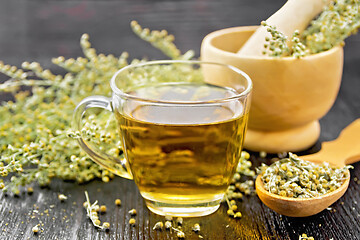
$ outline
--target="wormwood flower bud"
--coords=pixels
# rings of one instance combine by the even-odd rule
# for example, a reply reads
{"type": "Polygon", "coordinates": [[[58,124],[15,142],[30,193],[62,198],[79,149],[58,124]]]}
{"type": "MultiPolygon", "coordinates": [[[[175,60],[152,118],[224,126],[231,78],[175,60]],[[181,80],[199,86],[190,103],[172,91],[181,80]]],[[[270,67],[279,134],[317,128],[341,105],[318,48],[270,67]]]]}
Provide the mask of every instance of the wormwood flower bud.
{"type": "Polygon", "coordinates": [[[177,237],[181,239],[185,238],[185,236],[184,232],[180,231],[177,232],[177,237]]]}
{"type": "Polygon", "coordinates": [[[167,229],[171,229],[172,225],[171,221],[166,221],[165,224],[165,228],[167,229]]]}
{"type": "Polygon", "coordinates": [[[129,214],[133,216],[137,214],[137,213],[136,209],[131,209],[129,212],[129,214]]]}
{"type": "Polygon", "coordinates": [[[116,199],[115,201],[115,205],[120,206],[121,204],[121,200],[120,199],[116,199]]]}
{"type": "Polygon", "coordinates": [[[129,221],[129,223],[132,227],[133,226],[136,224],[136,220],[133,218],[132,217],[129,221]]]}
{"type": "Polygon", "coordinates": [[[59,194],[58,197],[59,200],[63,202],[63,201],[67,200],[67,196],[66,196],[63,194],[59,194]]]}
{"type": "Polygon", "coordinates": [[[183,218],[182,217],[178,217],[176,221],[178,225],[182,225],[183,223],[183,218]]]}
{"type": "Polygon", "coordinates": [[[30,64],[29,62],[23,62],[22,64],[22,68],[27,69],[29,68],[30,64]]]}
{"type": "Polygon", "coordinates": [[[228,209],[230,210],[227,210],[227,215],[232,216],[234,216],[235,213],[234,212],[232,209],[228,209]]]}
{"type": "Polygon", "coordinates": [[[153,230],[162,230],[164,225],[162,222],[158,222],[154,225],[153,230]]]}
{"type": "Polygon", "coordinates": [[[241,212],[236,212],[233,217],[236,218],[241,218],[242,216],[241,212]]]}
{"type": "Polygon", "coordinates": [[[38,225],[36,225],[32,228],[32,232],[35,234],[39,232],[40,230],[38,225]]]}
{"type": "Polygon", "coordinates": [[[33,188],[32,187],[28,187],[27,189],[27,193],[30,194],[34,193],[33,192],[33,188]]]}
{"type": "Polygon", "coordinates": [[[108,208],[104,205],[101,205],[99,211],[102,213],[106,213],[107,209],[108,208]]]}
{"type": "Polygon", "coordinates": [[[102,225],[103,228],[108,229],[110,228],[110,224],[108,222],[104,222],[102,225]]]}
{"type": "Polygon", "coordinates": [[[194,232],[199,232],[200,230],[200,226],[197,222],[196,225],[195,223],[192,229],[194,232]]]}

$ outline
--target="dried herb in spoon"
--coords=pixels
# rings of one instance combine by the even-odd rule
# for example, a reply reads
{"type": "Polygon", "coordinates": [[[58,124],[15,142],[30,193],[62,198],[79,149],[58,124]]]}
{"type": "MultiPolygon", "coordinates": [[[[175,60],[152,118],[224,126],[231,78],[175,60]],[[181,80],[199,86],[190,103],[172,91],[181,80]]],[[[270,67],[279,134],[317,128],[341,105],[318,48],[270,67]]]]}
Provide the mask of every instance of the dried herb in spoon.
{"type": "Polygon", "coordinates": [[[351,166],[346,166],[342,168],[331,167],[328,163],[317,164],[300,159],[296,154],[289,153],[289,158],[285,158],[278,161],[269,166],[264,164],[258,169],[258,173],[263,175],[261,177],[265,189],[271,193],[285,197],[300,198],[307,198],[316,197],[333,191],[340,187],[348,176],[348,169],[353,167],[351,166]]]}

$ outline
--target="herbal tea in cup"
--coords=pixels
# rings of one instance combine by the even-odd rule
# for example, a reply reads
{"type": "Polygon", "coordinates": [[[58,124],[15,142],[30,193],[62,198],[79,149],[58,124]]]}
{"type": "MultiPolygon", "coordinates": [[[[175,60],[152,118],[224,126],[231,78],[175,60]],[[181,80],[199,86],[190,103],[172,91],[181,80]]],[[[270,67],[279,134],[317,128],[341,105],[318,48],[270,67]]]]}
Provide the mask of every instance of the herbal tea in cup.
{"type": "Polygon", "coordinates": [[[119,139],[122,145],[124,159],[119,159],[109,156],[87,143],[83,138],[79,139],[80,146],[98,163],[120,176],[134,180],[149,209],[155,213],[162,215],[181,216],[201,216],[210,214],[217,210],[236,169],[241,153],[248,117],[250,94],[252,86],[250,78],[243,72],[231,66],[221,64],[192,61],[154,61],[126,67],[118,71],[111,80],[113,95],[111,99],[99,96],[94,96],[84,99],[77,107],[74,114],[74,123],[77,130],[81,130],[81,118],[87,108],[98,107],[113,111],[116,117],[119,131],[119,139]],[[212,73],[221,70],[225,72],[224,79],[217,81],[212,73]]]}

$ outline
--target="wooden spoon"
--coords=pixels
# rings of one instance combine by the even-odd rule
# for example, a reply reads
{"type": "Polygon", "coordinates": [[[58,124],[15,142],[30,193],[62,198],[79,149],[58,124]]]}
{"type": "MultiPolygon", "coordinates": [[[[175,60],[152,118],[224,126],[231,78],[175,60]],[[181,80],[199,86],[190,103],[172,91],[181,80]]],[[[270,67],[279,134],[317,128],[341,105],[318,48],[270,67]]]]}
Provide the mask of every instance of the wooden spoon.
{"type": "MultiPolygon", "coordinates": [[[[340,198],[344,194],[348,187],[350,180],[350,172],[348,172],[348,177],[340,187],[334,191],[318,197],[297,199],[297,198],[284,197],[270,193],[264,189],[263,183],[261,179],[261,175],[258,176],[255,183],[257,194],[264,204],[276,212],[283,215],[293,217],[304,217],[313,215],[318,213],[325,209],[340,198]]],[[[360,119],[357,119],[343,130],[337,139],[332,141],[322,143],[322,148],[318,153],[302,156],[299,158],[316,163],[328,162],[333,166],[342,167],[346,164],[354,163],[360,160],[360,119]]]]}

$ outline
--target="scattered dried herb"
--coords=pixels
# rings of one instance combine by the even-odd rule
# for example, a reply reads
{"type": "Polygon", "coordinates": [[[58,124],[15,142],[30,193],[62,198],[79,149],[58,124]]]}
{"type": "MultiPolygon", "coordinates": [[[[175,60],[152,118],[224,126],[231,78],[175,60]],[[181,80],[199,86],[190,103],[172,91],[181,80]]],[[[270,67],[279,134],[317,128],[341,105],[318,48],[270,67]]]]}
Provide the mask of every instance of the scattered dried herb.
{"type": "Polygon", "coordinates": [[[106,205],[101,205],[99,209],[99,212],[104,213],[106,213],[107,209],[106,205]]]}
{"type": "Polygon", "coordinates": [[[132,216],[135,216],[137,213],[136,209],[131,209],[131,211],[130,209],[128,213],[132,216]]]}
{"type": "Polygon", "coordinates": [[[59,194],[58,197],[58,198],[61,202],[65,202],[63,201],[67,200],[68,197],[67,196],[63,194],[59,194]]]}
{"type": "Polygon", "coordinates": [[[130,226],[135,226],[136,222],[137,221],[133,218],[130,218],[129,222],[130,226]]]}
{"type": "Polygon", "coordinates": [[[165,224],[165,228],[168,230],[172,228],[172,222],[170,221],[166,221],[165,224]]]}
{"type": "Polygon", "coordinates": [[[303,234],[299,236],[299,240],[314,240],[314,238],[310,236],[308,238],[307,234],[303,233],[303,234]]]}
{"type": "Polygon", "coordinates": [[[32,229],[32,231],[35,235],[36,234],[40,231],[39,224],[35,225],[32,229]]]}
{"type": "Polygon", "coordinates": [[[121,206],[121,200],[120,199],[116,199],[115,201],[115,205],[120,206],[121,206]]]}
{"type": "MultiPolygon", "coordinates": [[[[234,217],[236,213],[237,209],[236,200],[241,200],[244,194],[249,195],[255,193],[254,185],[255,171],[251,169],[252,165],[250,158],[250,154],[244,151],[243,151],[241,155],[240,159],[231,183],[226,192],[223,201],[227,203],[228,208],[227,213],[229,216],[234,217]],[[251,178],[246,180],[242,178],[251,178]]],[[[238,212],[237,216],[242,213],[238,212]]]]}
{"type": "Polygon", "coordinates": [[[158,222],[154,225],[153,230],[162,230],[164,226],[163,222],[158,222]]]}
{"type": "Polygon", "coordinates": [[[97,199],[93,204],[91,204],[87,191],[85,191],[86,200],[83,205],[87,212],[87,215],[90,219],[94,226],[100,229],[104,229],[105,230],[109,229],[110,225],[108,222],[104,222],[102,226],[101,223],[100,219],[99,221],[98,213],[97,213],[100,207],[99,207],[97,199]]]}
{"type": "Polygon", "coordinates": [[[194,225],[192,229],[194,232],[199,232],[200,231],[200,227],[199,223],[198,223],[194,224],[194,225]]]}
{"type": "Polygon", "coordinates": [[[173,228],[175,232],[176,230],[177,234],[177,237],[180,239],[184,239],[185,237],[185,233],[182,231],[175,228],[173,228]]]}

